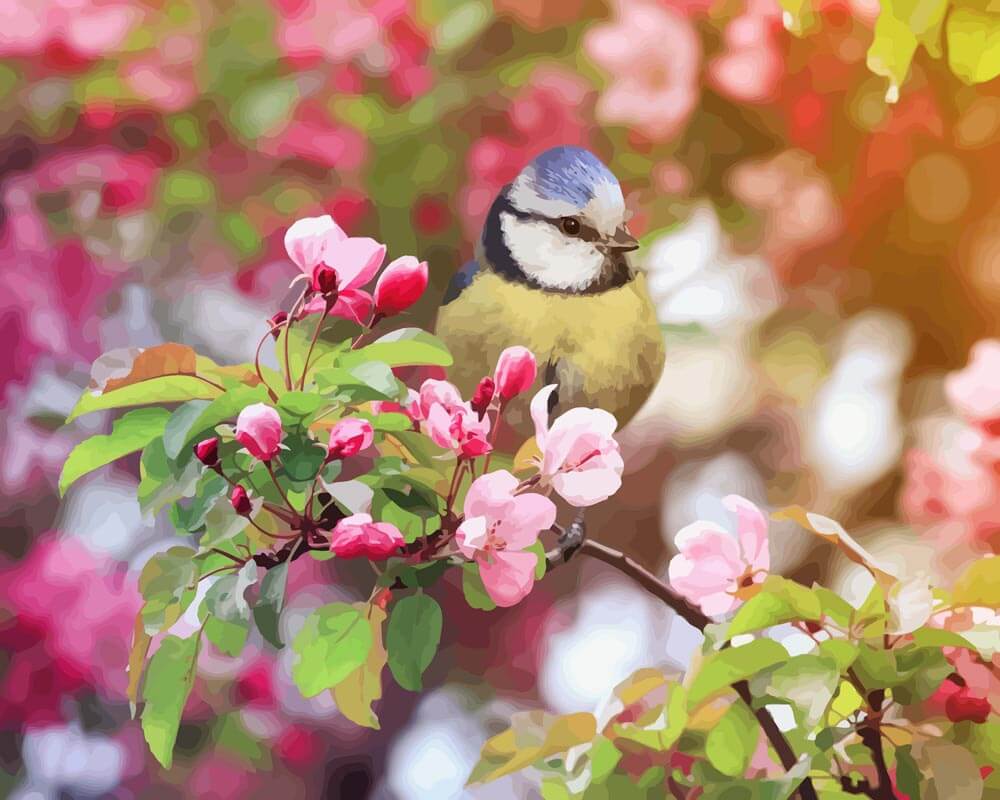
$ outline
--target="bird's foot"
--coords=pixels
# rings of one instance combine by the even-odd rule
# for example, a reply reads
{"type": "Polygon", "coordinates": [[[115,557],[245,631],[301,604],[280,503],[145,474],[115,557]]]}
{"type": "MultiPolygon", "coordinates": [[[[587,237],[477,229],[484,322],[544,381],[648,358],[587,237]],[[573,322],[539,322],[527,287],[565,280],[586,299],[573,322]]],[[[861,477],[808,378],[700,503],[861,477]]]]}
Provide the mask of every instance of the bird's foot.
{"type": "Polygon", "coordinates": [[[558,546],[563,555],[563,560],[568,561],[580,548],[583,544],[586,538],[586,527],[583,509],[579,509],[574,519],[567,528],[564,529],[558,539],[558,546]]]}

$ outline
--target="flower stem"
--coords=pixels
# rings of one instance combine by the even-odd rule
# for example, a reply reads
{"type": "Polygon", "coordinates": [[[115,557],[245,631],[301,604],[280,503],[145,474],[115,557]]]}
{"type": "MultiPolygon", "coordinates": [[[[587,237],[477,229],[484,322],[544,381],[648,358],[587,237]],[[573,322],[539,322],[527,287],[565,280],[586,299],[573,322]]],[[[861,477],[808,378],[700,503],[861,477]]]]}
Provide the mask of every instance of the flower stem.
{"type": "Polygon", "coordinates": [[[303,390],[310,363],[314,348],[317,342],[324,323],[328,316],[330,309],[329,303],[322,313],[316,326],[307,352],[299,382],[299,389],[303,390]]]}
{"type": "Polygon", "coordinates": [[[264,343],[268,337],[273,335],[275,331],[279,330],[281,326],[277,325],[272,327],[269,322],[269,329],[260,339],[256,348],[254,362],[255,370],[260,381],[267,389],[269,396],[272,401],[276,401],[278,397],[276,393],[264,377],[260,364],[261,351],[264,343]]]}
{"type": "Polygon", "coordinates": [[[295,303],[284,324],[285,332],[284,342],[285,372],[284,376],[286,388],[290,391],[292,388],[289,348],[289,336],[291,327],[304,301],[307,291],[305,288],[295,303]]]}

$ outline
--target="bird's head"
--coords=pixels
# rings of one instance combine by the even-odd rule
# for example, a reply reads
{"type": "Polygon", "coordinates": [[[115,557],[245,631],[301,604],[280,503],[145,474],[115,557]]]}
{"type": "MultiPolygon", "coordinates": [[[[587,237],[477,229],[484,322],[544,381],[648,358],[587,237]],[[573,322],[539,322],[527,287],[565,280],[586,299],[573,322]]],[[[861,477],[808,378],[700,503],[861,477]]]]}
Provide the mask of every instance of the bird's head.
{"type": "Polygon", "coordinates": [[[506,260],[500,271],[520,271],[518,277],[545,290],[575,293],[611,288],[627,281],[632,276],[625,253],[637,249],[638,243],[626,227],[627,214],[621,187],[613,174],[594,154],[582,148],[563,146],[545,151],[529,163],[496,200],[484,233],[484,246],[491,261],[506,260]]]}

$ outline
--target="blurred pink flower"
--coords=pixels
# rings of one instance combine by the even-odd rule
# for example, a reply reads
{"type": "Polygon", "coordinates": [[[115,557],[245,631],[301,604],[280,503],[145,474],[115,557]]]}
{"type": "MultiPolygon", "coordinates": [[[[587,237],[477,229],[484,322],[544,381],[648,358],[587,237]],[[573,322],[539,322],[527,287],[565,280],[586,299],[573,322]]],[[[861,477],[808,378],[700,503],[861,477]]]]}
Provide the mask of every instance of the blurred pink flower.
{"type": "Polygon", "coordinates": [[[383,560],[396,553],[405,543],[404,537],[397,527],[387,522],[374,522],[370,514],[358,513],[341,519],[334,528],[330,540],[330,549],[337,557],[346,559],[362,557],[372,560],[383,560]]]}
{"type": "Polygon", "coordinates": [[[533,385],[537,375],[537,367],[536,360],[532,352],[523,346],[511,346],[502,351],[498,359],[495,372],[495,387],[498,394],[505,400],[509,400],[526,391],[533,385]]]}
{"type": "Polygon", "coordinates": [[[624,465],[614,433],[618,423],[613,415],[601,409],[573,408],[562,414],[549,427],[548,420],[548,404],[550,396],[558,387],[554,384],[543,387],[531,401],[530,408],[535,428],[535,439],[542,453],[540,472],[542,486],[549,485],[567,502],[578,507],[590,506],[603,501],[619,490],[624,465]]]}
{"type": "Polygon", "coordinates": [[[783,72],[783,62],[776,38],[783,29],[781,21],[782,11],[776,0],[747,0],[742,14],[734,18],[726,25],[723,35],[726,50],[708,64],[708,76],[710,83],[722,93],[739,102],[762,102],[773,98],[783,72]]]}
{"type": "Polygon", "coordinates": [[[142,10],[134,4],[127,2],[99,2],[95,0],[3,0],[0,4],[0,55],[30,55],[39,53],[50,43],[59,42],[77,56],[94,59],[106,56],[120,48],[125,42],[127,35],[143,16],[142,10]]]}
{"type": "Polygon", "coordinates": [[[726,530],[712,522],[698,521],[686,526],[677,533],[674,541],[679,553],[672,558],[668,567],[669,580],[674,589],[689,601],[699,606],[706,615],[715,616],[727,613],[743,603],[738,594],[743,589],[763,581],[770,566],[767,519],[753,503],[737,495],[729,495],[723,499],[724,507],[737,515],[737,538],[732,537],[726,530]]]}
{"type": "MultiPolygon", "coordinates": [[[[288,229],[285,236],[285,247],[289,257],[307,277],[312,278],[318,267],[328,267],[337,273],[338,298],[330,313],[335,316],[360,322],[366,321],[372,307],[372,297],[360,288],[372,280],[385,257],[386,246],[366,237],[349,237],[329,215],[300,219],[288,229]]],[[[320,313],[326,308],[326,299],[317,296],[303,307],[303,313],[320,313]]]]}
{"type": "Polygon", "coordinates": [[[551,527],[556,517],[556,507],[548,498],[536,493],[514,494],[520,481],[507,470],[498,470],[477,478],[470,487],[464,502],[465,519],[456,531],[456,543],[463,554],[477,563],[486,592],[497,606],[506,607],[516,604],[528,594],[534,582],[537,554],[522,552],[537,541],[540,532],[551,527]]]}
{"type": "Polygon", "coordinates": [[[666,140],[680,133],[697,103],[701,48],[699,37],[691,21],[674,9],[643,0],[628,2],[617,0],[615,21],[592,28],[584,36],[584,50],[597,64],[611,74],[611,82],[601,94],[596,111],[602,122],[626,124],[650,140],[666,140]]]}
{"type": "Polygon", "coordinates": [[[972,347],[969,362],[963,369],[948,375],[945,381],[945,392],[950,405],[966,420],[981,427],[992,435],[1000,435],[1000,339],[986,339],[978,342],[972,347]]]}
{"type": "Polygon", "coordinates": [[[501,188],[515,178],[524,165],[544,150],[557,145],[589,146],[589,128],[580,110],[590,90],[590,85],[578,75],[563,69],[546,66],[536,68],[523,88],[512,99],[503,119],[494,128],[505,133],[484,135],[472,143],[467,153],[466,166],[469,183],[461,192],[459,206],[469,236],[478,236],[490,205],[501,188]]]}
{"type": "Polygon", "coordinates": [[[439,446],[453,451],[461,457],[474,458],[489,452],[490,446],[487,439],[490,429],[490,419],[484,416],[481,420],[468,402],[463,401],[456,387],[447,381],[428,379],[421,386],[416,412],[422,422],[425,433],[439,446]]]}
{"type": "Polygon", "coordinates": [[[361,168],[365,162],[368,146],[365,136],[357,130],[332,120],[328,111],[309,102],[301,102],[296,107],[291,118],[278,130],[261,137],[258,141],[258,149],[264,154],[280,158],[301,158],[326,167],[335,168],[340,172],[352,172],[361,168]]]}
{"type": "Polygon", "coordinates": [[[283,435],[281,419],[277,411],[262,402],[245,407],[238,415],[235,434],[236,440],[248,450],[252,456],[262,461],[269,461],[278,453],[283,435]]]}
{"type": "Polygon", "coordinates": [[[371,423],[367,420],[356,417],[347,417],[338,421],[331,429],[328,443],[327,460],[342,459],[352,456],[368,448],[373,442],[374,432],[371,423]]]}

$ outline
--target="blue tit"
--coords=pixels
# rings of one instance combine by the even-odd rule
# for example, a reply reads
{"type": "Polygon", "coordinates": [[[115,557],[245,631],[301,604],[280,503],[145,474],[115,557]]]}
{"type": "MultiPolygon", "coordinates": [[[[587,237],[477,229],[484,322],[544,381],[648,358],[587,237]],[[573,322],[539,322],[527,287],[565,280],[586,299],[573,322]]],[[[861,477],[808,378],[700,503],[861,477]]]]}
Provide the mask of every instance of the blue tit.
{"type": "MultiPolygon", "coordinates": [[[[664,360],[663,340],[643,274],[635,272],[628,257],[639,245],[626,226],[626,209],[619,181],[595,155],[583,148],[562,146],[541,153],[498,193],[487,216],[474,260],[454,275],[438,314],[436,330],[455,358],[448,375],[468,397],[481,377],[491,374],[502,349],[521,344],[534,352],[540,368],[536,388],[552,382],[559,385],[550,411],[557,412],[575,406],[600,407],[614,414],[621,426],[628,422],[648,397],[660,375],[664,360]]],[[[530,394],[512,407],[505,418],[520,432],[531,431],[527,405],[530,394]]]]}

